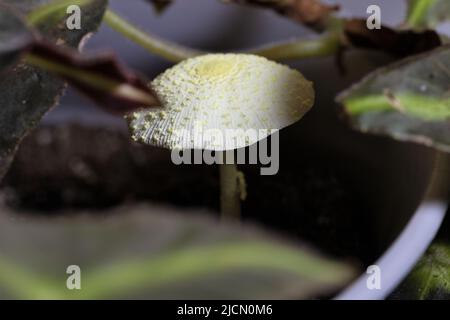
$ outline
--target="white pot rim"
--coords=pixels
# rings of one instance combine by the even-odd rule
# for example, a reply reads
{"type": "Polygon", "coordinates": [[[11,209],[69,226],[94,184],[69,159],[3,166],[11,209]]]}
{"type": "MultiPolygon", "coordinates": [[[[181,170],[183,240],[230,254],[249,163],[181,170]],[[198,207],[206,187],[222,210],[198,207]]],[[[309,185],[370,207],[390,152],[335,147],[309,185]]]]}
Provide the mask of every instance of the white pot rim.
{"type": "Polygon", "coordinates": [[[367,285],[368,277],[372,274],[364,273],[334,298],[337,300],[378,300],[385,299],[400,283],[409,273],[424,253],[435,237],[444,219],[447,209],[447,203],[440,201],[424,201],[416,211],[404,229],[394,242],[388,249],[374,264],[379,267],[380,273],[381,284],[379,289],[369,289],[367,285]]]}

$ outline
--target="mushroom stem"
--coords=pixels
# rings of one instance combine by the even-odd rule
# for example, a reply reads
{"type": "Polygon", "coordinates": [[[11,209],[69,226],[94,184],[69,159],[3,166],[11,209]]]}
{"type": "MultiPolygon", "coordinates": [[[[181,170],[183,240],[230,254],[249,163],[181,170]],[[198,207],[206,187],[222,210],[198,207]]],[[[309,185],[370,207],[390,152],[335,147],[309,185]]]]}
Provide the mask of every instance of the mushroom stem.
{"type": "Polygon", "coordinates": [[[220,197],[221,205],[221,216],[223,220],[239,220],[241,212],[241,206],[240,202],[241,198],[241,189],[239,181],[240,181],[240,173],[237,168],[236,164],[229,164],[225,163],[220,165],[220,177],[221,199],[220,197]]]}

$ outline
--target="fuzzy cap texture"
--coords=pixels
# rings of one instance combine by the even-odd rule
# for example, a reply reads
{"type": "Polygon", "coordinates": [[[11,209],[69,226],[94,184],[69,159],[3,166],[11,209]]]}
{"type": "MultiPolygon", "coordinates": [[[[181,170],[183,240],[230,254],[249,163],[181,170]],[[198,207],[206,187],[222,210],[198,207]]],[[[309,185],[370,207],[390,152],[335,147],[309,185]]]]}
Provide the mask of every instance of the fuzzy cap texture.
{"type": "Polygon", "coordinates": [[[258,56],[247,54],[208,54],[186,60],[165,71],[150,84],[162,103],[161,108],[146,109],[132,113],[127,116],[133,140],[170,149],[201,149],[222,151],[245,147],[265,138],[272,133],[296,122],[311,108],[314,102],[314,91],[312,83],[304,78],[298,71],[258,56]]]}

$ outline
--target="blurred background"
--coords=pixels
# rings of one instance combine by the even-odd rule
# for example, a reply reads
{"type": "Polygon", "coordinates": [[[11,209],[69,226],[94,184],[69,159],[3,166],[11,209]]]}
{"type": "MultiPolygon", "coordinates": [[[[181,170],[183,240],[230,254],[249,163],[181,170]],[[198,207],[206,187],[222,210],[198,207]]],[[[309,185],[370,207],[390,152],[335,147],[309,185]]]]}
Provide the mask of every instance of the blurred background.
{"type": "MultiPolygon", "coordinates": [[[[141,28],[162,38],[187,46],[215,52],[229,52],[243,50],[273,42],[299,37],[308,37],[315,36],[308,29],[271,11],[252,7],[226,4],[220,1],[202,0],[176,1],[165,11],[159,15],[143,1],[133,0],[132,4],[128,1],[111,0],[112,8],[141,28]]],[[[102,50],[107,49],[114,50],[123,61],[133,68],[140,71],[151,79],[166,69],[171,64],[159,57],[152,55],[137,45],[125,39],[104,25],[98,33],[88,43],[86,50],[102,50]]],[[[341,4],[343,8],[342,14],[346,16],[367,17],[366,10],[369,5],[376,4],[381,7],[383,25],[394,26],[400,23],[405,15],[406,6],[403,0],[341,0],[327,2],[341,4]]],[[[92,103],[78,95],[70,88],[68,93],[63,99],[60,106],[47,116],[48,121],[65,116],[71,119],[82,117],[78,111],[88,108],[90,112],[97,113],[97,109],[91,108],[92,103]],[[61,114],[63,108],[65,115],[61,114]]],[[[335,92],[338,88],[339,83],[346,84],[341,79],[329,78],[330,74],[324,73],[320,83],[320,87],[328,87],[335,92]]],[[[311,60],[303,63],[294,63],[308,76],[309,69],[321,66],[320,61],[311,67],[311,60]]],[[[83,118],[84,122],[90,122],[91,113],[88,118],[83,118]]]]}

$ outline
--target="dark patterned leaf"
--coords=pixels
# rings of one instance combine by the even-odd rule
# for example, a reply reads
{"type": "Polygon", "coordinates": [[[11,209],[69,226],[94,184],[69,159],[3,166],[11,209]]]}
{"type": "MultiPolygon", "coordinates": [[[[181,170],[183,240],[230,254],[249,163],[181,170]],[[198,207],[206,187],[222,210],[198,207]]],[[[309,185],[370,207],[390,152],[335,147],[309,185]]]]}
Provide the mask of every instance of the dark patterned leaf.
{"type": "Polygon", "coordinates": [[[359,83],[340,95],[337,99],[342,104],[353,125],[362,131],[388,135],[399,140],[412,141],[434,147],[450,153],[450,46],[445,46],[436,50],[406,59],[372,73],[359,83]]]}
{"type": "Polygon", "coordinates": [[[442,44],[439,35],[434,31],[429,30],[421,32],[394,30],[385,26],[380,29],[369,30],[366,25],[366,21],[359,19],[352,19],[344,22],[344,31],[348,40],[353,46],[384,51],[399,57],[404,57],[424,52],[438,47],[442,44]]]}
{"type": "Polygon", "coordinates": [[[11,14],[11,8],[8,7],[0,2],[0,71],[13,64],[18,61],[19,58],[24,51],[30,47],[34,39],[33,35],[28,29],[24,21],[21,20],[17,15],[11,14]]]}
{"type": "Polygon", "coordinates": [[[252,5],[258,6],[271,9],[298,22],[318,30],[322,30],[324,29],[331,14],[339,10],[339,5],[327,5],[318,0],[229,0],[226,2],[231,2],[239,4],[252,5]]]}
{"type": "MultiPolygon", "coordinates": [[[[46,112],[57,103],[65,88],[64,83],[56,77],[29,65],[21,64],[8,70],[0,80],[0,100],[2,104],[0,111],[0,180],[6,171],[18,144],[30,129],[34,128],[46,112]]],[[[84,13],[82,26],[81,30],[69,30],[65,27],[65,23],[59,23],[46,26],[40,26],[40,30],[46,39],[65,44],[76,49],[84,37],[98,28],[107,4],[107,0],[92,0],[82,7],[84,13]]],[[[3,3],[8,3],[24,14],[28,13],[40,5],[49,3],[52,1],[12,0],[2,0],[3,3]]]]}
{"type": "MultiPolygon", "coordinates": [[[[85,36],[96,31],[101,22],[105,10],[108,3],[108,0],[84,0],[86,1],[73,0],[69,4],[80,4],[82,11],[82,22],[80,30],[71,30],[67,28],[65,23],[67,15],[62,13],[60,20],[48,19],[48,16],[42,16],[40,21],[34,21],[34,24],[46,40],[51,40],[60,45],[66,45],[77,49],[85,36]]],[[[44,6],[54,5],[61,11],[65,13],[66,7],[61,7],[61,0],[0,0],[0,2],[8,3],[13,7],[24,15],[29,15],[36,10],[38,10],[44,6]]]]}

